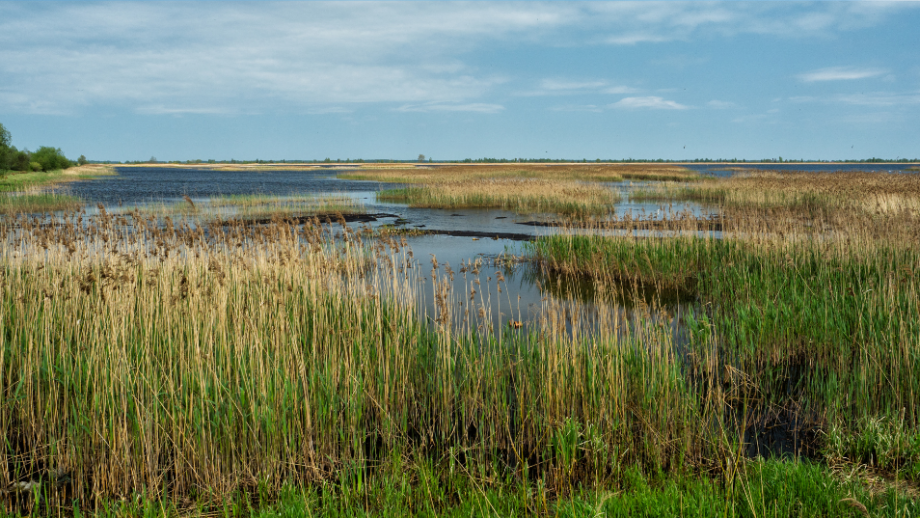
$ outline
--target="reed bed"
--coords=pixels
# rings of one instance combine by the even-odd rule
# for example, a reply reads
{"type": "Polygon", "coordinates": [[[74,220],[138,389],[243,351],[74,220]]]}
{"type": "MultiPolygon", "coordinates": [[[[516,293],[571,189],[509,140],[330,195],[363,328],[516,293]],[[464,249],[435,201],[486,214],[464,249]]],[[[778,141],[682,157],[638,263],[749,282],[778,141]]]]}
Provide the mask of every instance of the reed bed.
{"type": "MultiPolygon", "coordinates": [[[[564,235],[540,239],[531,255],[548,270],[594,278],[598,294],[592,304],[546,298],[539,319],[521,329],[487,322],[482,285],[472,283],[473,293],[453,293],[447,280],[455,274],[432,258],[430,276],[405,239],[345,225],[280,219],[256,226],[240,219],[173,220],[140,213],[110,215],[102,207],[98,217],[76,212],[62,218],[22,216],[0,220],[0,436],[7,438],[0,451],[0,499],[9,511],[60,512],[64,509],[106,513],[112,502],[146,502],[158,509],[234,514],[239,502],[275,502],[296,487],[305,502],[327,509],[344,504],[368,513],[447,512],[472,497],[487,511],[580,514],[587,493],[626,492],[617,498],[638,510],[643,502],[673,502],[673,480],[743,516],[792,507],[840,511],[844,492],[807,466],[754,463],[765,429],[782,428],[794,454],[854,463],[882,456],[889,471],[916,481],[920,382],[917,223],[908,211],[871,219],[855,209],[841,216],[834,231],[804,225],[796,215],[772,220],[751,209],[717,240],[689,217],[673,219],[670,238],[656,237],[663,224],[634,221],[614,228],[621,236],[564,235]],[[651,298],[626,315],[605,293],[640,291],[690,290],[701,304],[684,310],[651,298]],[[417,313],[420,290],[430,290],[436,301],[433,315],[417,313]],[[685,338],[674,337],[675,323],[686,328],[685,338]]],[[[868,504],[891,514],[913,509],[894,493],[868,504]]],[[[460,266],[459,275],[489,267],[478,261],[460,266]]],[[[509,288],[499,270],[494,276],[499,293],[509,288]]]]}
{"type": "Polygon", "coordinates": [[[388,167],[370,170],[366,165],[359,170],[339,174],[341,178],[357,180],[368,180],[393,183],[435,183],[443,181],[454,182],[487,179],[537,179],[557,181],[578,180],[590,182],[618,182],[623,180],[692,181],[699,179],[699,175],[693,171],[679,166],[647,164],[508,164],[504,165],[459,165],[428,167],[388,167]]]}
{"type": "Polygon", "coordinates": [[[724,211],[720,232],[700,232],[690,217],[665,222],[635,221],[627,226],[605,222],[592,235],[577,227],[564,234],[539,238],[531,247],[531,256],[545,271],[615,287],[609,291],[659,306],[670,300],[693,301],[696,309],[682,315],[688,334],[685,352],[692,380],[700,346],[722,362],[721,385],[738,403],[772,426],[798,428],[803,446],[812,441],[813,453],[830,462],[872,466],[915,481],[920,480],[920,389],[920,290],[920,220],[911,210],[868,215],[860,203],[804,220],[800,208],[767,209],[746,207],[724,211]]]}
{"type": "Polygon", "coordinates": [[[28,214],[43,213],[49,213],[61,211],[73,211],[79,209],[83,206],[83,200],[73,196],[50,193],[44,194],[0,195],[0,214],[7,215],[24,213],[28,214]]]}
{"type": "MultiPolygon", "coordinates": [[[[317,215],[315,214],[349,214],[362,213],[366,211],[364,204],[353,198],[342,195],[316,195],[310,194],[283,196],[257,194],[255,195],[240,195],[214,196],[197,202],[186,196],[181,200],[170,202],[159,202],[147,203],[136,208],[140,213],[162,217],[167,215],[211,219],[223,217],[264,218],[317,215]]],[[[130,213],[133,209],[123,209],[121,213],[130,213]]]]}
{"type": "Polygon", "coordinates": [[[915,214],[920,213],[920,176],[909,173],[829,172],[831,173],[759,171],[737,174],[728,178],[709,180],[688,185],[667,183],[632,193],[631,198],[637,200],[689,200],[729,207],[791,208],[805,212],[834,211],[855,208],[872,215],[890,214],[905,211],[915,214]]]}
{"type": "Polygon", "coordinates": [[[419,187],[408,187],[381,191],[377,193],[377,200],[406,203],[413,207],[454,209],[469,208],[485,208],[506,210],[524,214],[541,213],[561,214],[576,217],[583,217],[608,214],[613,211],[613,205],[620,200],[618,193],[602,185],[573,181],[504,178],[461,181],[443,181],[419,187]]]}
{"type": "MultiPolygon", "coordinates": [[[[3,247],[0,304],[0,431],[7,440],[0,452],[0,486],[12,491],[41,491],[43,505],[98,509],[107,501],[142,494],[149,499],[219,503],[236,494],[261,488],[275,495],[284,484],[333,483],[352,488],[394,462],[430,466],[449,486],[450,474],[462,471],[477,483],[496,487],[508,481],[540,479],[551,495],[567,494],[577,485],[616,482],[627,465],[649,470],[693,468],[722,470],[730,443],[693,423],[730,427],[713,409],[685,396],[686,387],[668,332],[650,325],[641,338],[610,333],[589,337],[565,332],[573,310],[548,307],[539,332],[462,333],[447,325],[453,305],[436,275],[430,282],[444,294],[432,327],[422,325],[412,309],[419,268],[404,269],[410,257],[403,240],[371,241],[343,225],[336,233],[318,223],[298,226],[282,221],[255,227],[239,221],[180,223],[133,214],[112,216],[104,212],[97,219],[78,214],[62,219],[17,218],[0,226],[3,247]]],[[[27,498],[8,498],[10,505],[33,502],[27,498]]]]}
{"type": "Polygon", "coordinates": [[[523,213],[551,213],[579,217],[603,215],[612,212],[612,205],[620,200],[619,193],[602,184],[628,179],[686,181],[697,180],[696,173],[677,166],[656,165],[565,164],[561,165],[510,164],[506,165],[468,165],[408,168],[391,168],[369,171],[364,169],[341,174],[340,178],[409,184],[407,187],[382,191],[377,199],[407,203],[415,207],[444,208],[497,208],[523,213]]]}

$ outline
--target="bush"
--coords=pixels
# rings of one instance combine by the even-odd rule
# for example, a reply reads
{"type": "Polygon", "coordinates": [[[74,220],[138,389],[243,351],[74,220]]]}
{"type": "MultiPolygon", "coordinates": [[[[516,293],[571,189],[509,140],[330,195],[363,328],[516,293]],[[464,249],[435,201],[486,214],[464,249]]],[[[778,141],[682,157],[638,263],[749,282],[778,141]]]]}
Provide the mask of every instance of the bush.
{"type": "Polygon", "coordinates": [[[28,171],[30,164],[30,156],[28,152],[24,151],[19,151],[14,147],[12,147],[12,159],[10,163],[9,169],[17,171],[28,171]]]}
{"type": "Polygon", "coordinates": [[[32,153],[31,161],[38,162],[41,166],[41,170],[48,171],[68,168],[74,164],[66,158],[60,148],[54,148],[47,146],[42,146],[36,151],[32,153]]]}
{"type": "Polygon", "coordinates": [[[29,162],[29,170],[32,171],[42,171],[42,164],[38,162],[29,162]]]}

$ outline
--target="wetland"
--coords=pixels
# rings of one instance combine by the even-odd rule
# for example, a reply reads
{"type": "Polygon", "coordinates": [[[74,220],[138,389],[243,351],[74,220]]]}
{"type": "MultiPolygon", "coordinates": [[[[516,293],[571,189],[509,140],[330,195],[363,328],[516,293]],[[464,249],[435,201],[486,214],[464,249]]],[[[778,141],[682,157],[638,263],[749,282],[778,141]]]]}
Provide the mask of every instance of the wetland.
{"type": "Polygon", "coordinates": [[[118,167],[113,175],[66,182],[29,195],[67,197],[66,207],[23,206],[0,215],[0,436],[0,497],[8,514],[191,514],[556,515],[575,516],[698,513],[703,507],[723,515],[915,515],[920,467],[920,177],[910,171],[758,168],[728,171],[683,166],[570,164],[547,166],[517,165],[243,171],[118,167]]]}

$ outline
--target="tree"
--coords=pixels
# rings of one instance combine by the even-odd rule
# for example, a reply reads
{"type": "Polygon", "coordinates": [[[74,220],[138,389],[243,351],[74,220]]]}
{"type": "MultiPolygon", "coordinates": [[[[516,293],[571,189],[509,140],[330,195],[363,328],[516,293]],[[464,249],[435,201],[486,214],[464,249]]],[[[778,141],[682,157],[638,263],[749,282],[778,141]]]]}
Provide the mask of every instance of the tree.
{"type": "Polygon", "coordinates": [[[85,156],[86,155],[80,155],[80,156],[77,161],[78,165],[85,165],[87,164],[87,160],[85,156]]]}
{"type": "Polygon", "coordinates": [[[9,131],[0,123],[0,147],[4,148],[8,148],[11,144],[11,135],[9,131]]]}
{"type": "Polygon", "coordinates": [[[418,162],[424,162],[426,158],[424,154],[419,154],[418,157],[418,162]]]}
{"type": "Polygon", "coordinates": [[[41,170],[46,171],[65,169],[73,165],[71,161],[66,158],[60,148],[55,148],[48,146],[42,146],[32,154],[31,162],[41,164],[41,170]]]}

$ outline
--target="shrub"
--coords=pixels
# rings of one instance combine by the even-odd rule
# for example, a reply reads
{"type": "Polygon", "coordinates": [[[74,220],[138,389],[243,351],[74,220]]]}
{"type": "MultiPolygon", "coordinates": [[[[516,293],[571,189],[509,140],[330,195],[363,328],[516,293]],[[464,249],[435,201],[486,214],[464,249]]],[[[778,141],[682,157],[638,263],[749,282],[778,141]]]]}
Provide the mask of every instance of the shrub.
{"type": "Polygon", "coordinates": [[[38,162],[33,161],[29,163],[29,170],[32,171],[42,171],[42,164],[38,162]]]}
{"type": "Polygon", "coordinates": [[[32,161],[41,164],[41,170],[48,171],[68,168],[73,165],[71,161],[66,158],[60,148],[53,148],[49,146],[42,146],[36,151],[32,153],[32,161]]]}

